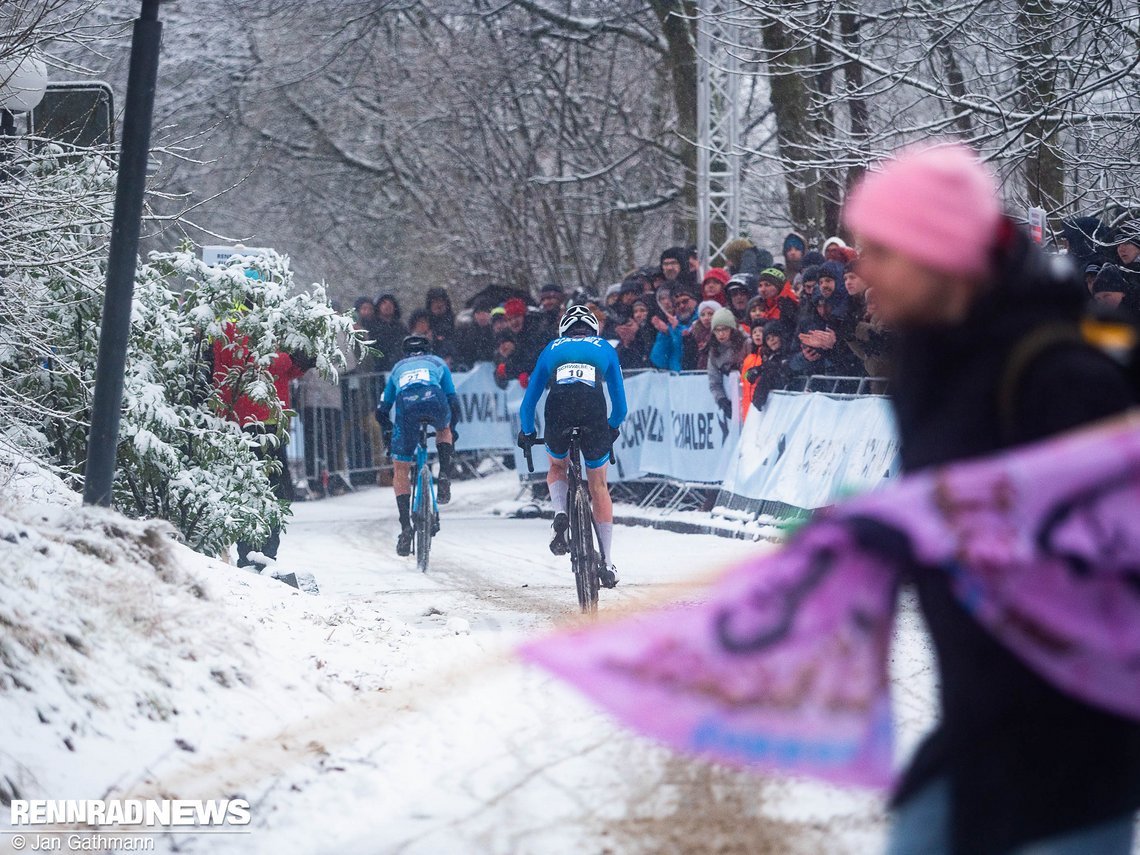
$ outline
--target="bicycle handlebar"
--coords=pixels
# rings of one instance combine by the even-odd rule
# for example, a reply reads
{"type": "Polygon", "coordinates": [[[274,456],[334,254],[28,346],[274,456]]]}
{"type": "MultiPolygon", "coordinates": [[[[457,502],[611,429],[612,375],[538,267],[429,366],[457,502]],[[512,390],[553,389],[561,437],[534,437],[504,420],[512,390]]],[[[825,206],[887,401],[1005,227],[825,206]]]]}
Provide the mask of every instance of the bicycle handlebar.
{"type": "MultiPolygon", "coordinates": [[[[529,473],[534,473],[534,467],[532,455],[532,450],[534,446],[545,442],[545,438],[536,436],[533,440],[528,441],[523,449],[524,458],[527,464],[529,473]]],[[[608,462],[612,465],[616,463],[616,459],[612,444],[611,444],[608,462]]]]}
{"type": "Polygon", "coordinates": [[[534,467],[532,453],[533,446],[545,442],[545,438],[536,436],[533,441],[528,441],[523,449],[523,453],[527,464],[529,473],[534,473],[534,467]]]}

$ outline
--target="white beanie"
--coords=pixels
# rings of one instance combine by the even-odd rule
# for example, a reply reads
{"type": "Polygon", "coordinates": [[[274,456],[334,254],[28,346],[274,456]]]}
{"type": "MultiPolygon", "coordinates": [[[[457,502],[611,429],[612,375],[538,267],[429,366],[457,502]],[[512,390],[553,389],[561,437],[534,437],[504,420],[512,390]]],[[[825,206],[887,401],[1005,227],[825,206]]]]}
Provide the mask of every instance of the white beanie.
{"type": "Polygon", "coordinates": [[[722,304],[714,300],[705,300],[699,304],[697,313],[698,317],[706,308],[710,309],[714,312],[722,308],[722,304]]]}

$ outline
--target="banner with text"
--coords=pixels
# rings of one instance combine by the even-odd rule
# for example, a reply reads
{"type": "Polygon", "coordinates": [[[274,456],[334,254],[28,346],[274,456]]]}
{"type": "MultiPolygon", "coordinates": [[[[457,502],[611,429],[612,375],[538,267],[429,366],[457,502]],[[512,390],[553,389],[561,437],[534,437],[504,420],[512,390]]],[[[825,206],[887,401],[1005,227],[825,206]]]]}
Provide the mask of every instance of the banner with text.
{"type": "Polygon", "coordinates": [[[746,422],[737,451],[726,471],[723,490],[750,499],[782,502],[799,508],[814,509],[828,505],[844,494],[868,490],[898,472],[898,442],[888,401],[877,397],[838,400],[817,394],[773,393],[764,409],[746,422]]]}
{"type": "Polygon", "coordinates": [[[717,484],[722,480],[731,462],[739,433],[737,410],[739,399],[739,377],[735,373],[725,378],[725,389],[733,403],[733,417],[726,417],[717,406],[708,386],[707,375],[646,373],[633,377],[626,384],[629,411],[618,446],[618,453],[629,460],[629,469],[689,482],[717,484]]]}
{"type": "Polygon", "coordinates": [[[512,430],[511,413],[508,409],[508,392],[497,385],[494,378],[494,366],[489,363],[479,363],[470,371],[453,374],[460,408],[459,439],[457,446],[458,451],[509,449],[515,444],[515,434],[512,430]]]}

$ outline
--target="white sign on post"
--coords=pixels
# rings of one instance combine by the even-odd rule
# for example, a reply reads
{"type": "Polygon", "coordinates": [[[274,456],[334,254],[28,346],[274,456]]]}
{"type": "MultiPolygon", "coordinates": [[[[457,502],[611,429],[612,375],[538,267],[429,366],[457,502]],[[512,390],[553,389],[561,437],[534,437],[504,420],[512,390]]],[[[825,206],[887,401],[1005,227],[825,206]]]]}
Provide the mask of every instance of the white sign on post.
{"type": "Polygon", "coordinates": [[[220,266],[234,256],[249,256],[264,257],[275,251],[271,248],[261,247],[248,247],[238,244],[233,246],[223,245],[210,245],[202,247],[202,259],[205,264],[212,267],[220,266]]]}
{"type": "Polygon", "coordinates": [[[1044,209],[1039,207],[1030,207],[1028,210],[1028,223],[1031,236],[1038,245],[1043,245],[1046,222],[1046,213],[1044,209]]]}

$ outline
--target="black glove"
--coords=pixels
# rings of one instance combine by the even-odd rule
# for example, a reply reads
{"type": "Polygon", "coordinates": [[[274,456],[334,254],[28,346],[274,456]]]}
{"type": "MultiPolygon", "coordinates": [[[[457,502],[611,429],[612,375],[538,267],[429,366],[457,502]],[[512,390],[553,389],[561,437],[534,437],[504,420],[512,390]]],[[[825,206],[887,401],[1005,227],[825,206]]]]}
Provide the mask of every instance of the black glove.
{"type": "Polygon", "coordinates": [[[390,425],[382,428],[382,436],[383,442],[386,448],[390,448],[391,446],[393,435],[393,430],[390,425]]]}
{"type": "Polygon", "coordinates": [[[611,445],[615,446],[620,438],[621,433],[620,428],[610,428],[611,438],[611,445]]]}
{"type": "Polygon", "coordinates": [[[731,402],[727,399],[720,399],[718,402],[718,406],[726,418],[731,418],[732,410],[731,402]]]}
{"type": "Polygon", "coordinates": [[[748,383],[755,384],[760,375],[761,367],[759,366],[754,366],[745,371],[745,378],[748,383]]]}
{"type": "Polygon", "coordinates": [[[517,439],[517,444],[519,448],[525,450],[537,443],[537,433],[526,433],[520,430],[517,439]]]}

